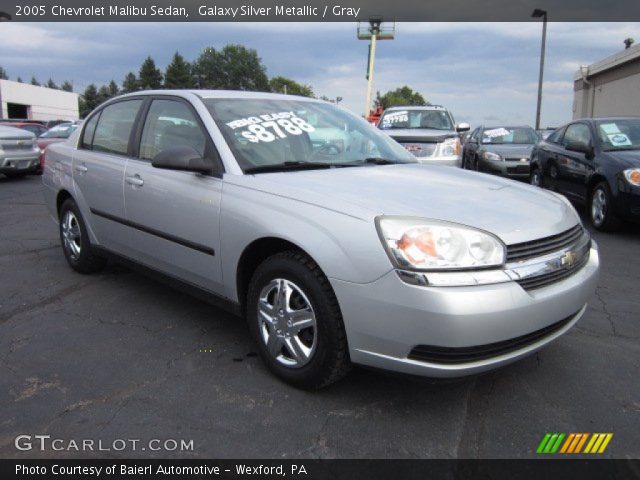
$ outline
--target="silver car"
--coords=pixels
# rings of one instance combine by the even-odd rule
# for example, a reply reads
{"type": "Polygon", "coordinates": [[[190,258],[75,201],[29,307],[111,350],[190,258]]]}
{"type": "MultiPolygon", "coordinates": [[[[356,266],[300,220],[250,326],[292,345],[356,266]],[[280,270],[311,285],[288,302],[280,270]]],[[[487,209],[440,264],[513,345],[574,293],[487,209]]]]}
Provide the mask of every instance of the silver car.
{"type": "Polygon", "coordinates": [[[68,141],[49,147],[43,179],[47,206],[59,226],[62,249],[70,267],[82,273],[95,272],[112,256],[153,271],[245,317],[265,364],[279,377],[301,388],[319,388],[343,377],[352,363],[426,376],[447,377],[474,374],[512,362],[534,352],[568,331],[581,317],[596,286],[599,268],[598,251],[571,204],[559,195],[526,185],[469,171],[421,165],[406,150],[367,122],[333,105],[312,99],[273,94],[223,91],[152,91],[121,96],[98,107],[68,141]]]}
{"type": "Polygon", "coordinates": [[[378,127],[411,152],[421,163],[437,165],[442,165],[458,167],[462,167],[462,147],[459,133],[465,132],[470,129],[469,124],[465,123],[455,124],[453,117],[446,108],[436,105],[422,106],[392,107],[385,110],[378,123],[378,127]]]}
{"type": "Polygon", "coordinates": [[[25,175],[36,171],[39,166],[39,159],[40,151],[38,147],[36,136],[32,133],[22,129],[5,126],[0,126],[0,173],[10,177],[16,177],[25,175]]]}

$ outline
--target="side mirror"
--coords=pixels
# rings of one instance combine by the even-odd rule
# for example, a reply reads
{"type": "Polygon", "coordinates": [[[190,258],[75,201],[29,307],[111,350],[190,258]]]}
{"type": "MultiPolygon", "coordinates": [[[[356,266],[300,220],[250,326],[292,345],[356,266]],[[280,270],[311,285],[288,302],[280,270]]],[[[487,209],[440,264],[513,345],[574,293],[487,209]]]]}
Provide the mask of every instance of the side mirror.
{"type": "Polygon", "coordinates": [[[591,145],[580,142],[569,141],[565,146],[566,150],[571,151],[582,153],[588,157],[593,155],[593,148],[591,145]]]}
{"type": "Polygon", "coordinates": [[[459,132],[465,132],[470,130],[470,125],[467,123],[460,123],[456,125],[456,131],[459,132]]]}
{"type": "Polygon", "coordinates": [[[185,146],[179,146],[166,149],[162,151],[153,158],[152,163],[152,167],[171,170],[189,171],[200,173],[210,173],[213,167],[207,163],[196,150],[191,147],[185,146]]]}

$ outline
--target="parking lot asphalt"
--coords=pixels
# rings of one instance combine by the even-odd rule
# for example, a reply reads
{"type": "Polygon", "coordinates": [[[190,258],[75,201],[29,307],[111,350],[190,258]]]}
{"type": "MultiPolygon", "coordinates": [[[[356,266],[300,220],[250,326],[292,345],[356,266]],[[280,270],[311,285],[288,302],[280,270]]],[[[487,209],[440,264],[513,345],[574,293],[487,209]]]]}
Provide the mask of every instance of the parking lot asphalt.
{"type": "Polygon", "coordinates": [[[612,432],[614,437],[602,457],[640,458],[640,227],[627,225],[619,234],[593,234],[600,247],[602,271],[599,287],[582,320],[567,335],[534,356],[485,375],[451,381],[431,381],[357,369],[340,383],[315,393],[296,390],[273,377],[258,358],[243,321],[212,306],[113,263],[100,274],[85,277],[70,270],[62,255],[56,226],[44,209],[39,176],[11,180],[0,176],[0,452],[2,458],[357,458],[531,458],[545,432],[612,432]],[[16,450],[13,439],[19,434],[46,435],[67,441],[92,439],[110,447],[115,439],[193,439],[193,451],[88,451],[16,450]]]}

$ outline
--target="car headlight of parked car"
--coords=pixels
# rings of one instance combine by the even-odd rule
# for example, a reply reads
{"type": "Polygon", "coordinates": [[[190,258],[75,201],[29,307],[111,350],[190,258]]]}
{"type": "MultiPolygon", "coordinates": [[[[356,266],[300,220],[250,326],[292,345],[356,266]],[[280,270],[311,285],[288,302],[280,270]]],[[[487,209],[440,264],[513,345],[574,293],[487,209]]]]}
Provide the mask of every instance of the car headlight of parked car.
{"type": "Polygon", "coordinates": [[[639,168],[636,168],[632,169],[628,169],[623,171],[623,173],[627,181],[631,184],[635,186],[640,186],[640,170],[639,168]]]}
{"type": "Polygon", "coordinates": [[[435,151],[434,156],[443,156],[447,157],[456,156],[460,155],[462,150],[460,140],[458,137],[446,138],[443,142],[438,143],[436,153],[435,151]]]}
{"type": "Polygon", "coordinates": [[[380,216],[376,221],[379,234],[393,264],[399,268],[424,271],[433,270],[470,270],[495,266],[500,266],[504,263],[506,248],[498,238],[486,232],[466,226],[448,222],[410,217],[380,216]]]}
{"type": "Polygon", "coordinates": [[[504,158],[500,155],[490,152],[484,152],[482,155],[485,160],[502,161],[503,159],[504,158]]]}

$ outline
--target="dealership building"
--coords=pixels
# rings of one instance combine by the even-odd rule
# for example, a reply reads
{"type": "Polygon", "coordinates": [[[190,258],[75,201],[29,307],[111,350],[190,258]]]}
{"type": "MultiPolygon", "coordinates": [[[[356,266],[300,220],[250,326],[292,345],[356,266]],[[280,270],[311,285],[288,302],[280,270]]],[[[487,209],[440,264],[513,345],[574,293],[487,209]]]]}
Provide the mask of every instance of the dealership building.
{"type": "Polygon", "coordinates": [[[39,86],[7,80],[0,80],[0,119],[60,120],[75,120],[79,119],[78,94],[39,86]]]}
{"type": "Polygon", "coordinates": [[[640,45],[634,45],[591,65],[581,67],[574,77],[574,88],[573,119],[606,116],[640,116],[640,45]]]}

